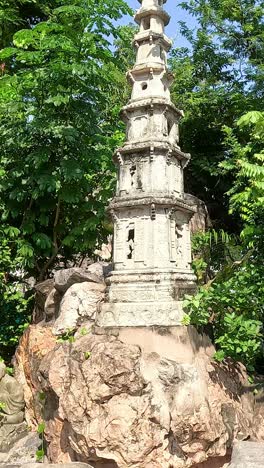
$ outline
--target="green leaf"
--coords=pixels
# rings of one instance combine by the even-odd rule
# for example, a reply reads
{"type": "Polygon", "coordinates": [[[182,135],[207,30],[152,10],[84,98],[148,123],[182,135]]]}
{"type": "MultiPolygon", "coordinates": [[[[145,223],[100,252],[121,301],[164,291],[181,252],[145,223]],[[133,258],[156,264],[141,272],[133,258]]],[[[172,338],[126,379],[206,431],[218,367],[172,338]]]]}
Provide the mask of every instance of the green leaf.
{"type": "Polygon", "coordinates": [[[43,434],[45,430],[45,423],[43,422],[39,424],[37,428],[38,435],[39,434],[43,434]]]}

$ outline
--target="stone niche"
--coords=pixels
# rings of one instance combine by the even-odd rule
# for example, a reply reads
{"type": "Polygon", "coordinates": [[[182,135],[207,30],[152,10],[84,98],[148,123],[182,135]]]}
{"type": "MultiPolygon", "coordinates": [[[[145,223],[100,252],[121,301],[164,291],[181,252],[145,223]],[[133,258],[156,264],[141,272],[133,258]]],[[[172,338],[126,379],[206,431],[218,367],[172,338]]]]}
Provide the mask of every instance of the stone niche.
{"type": "Polygon", "coordinates": [[[145,206],[138,208],[134,208],[126,211],[126,213],[119,212],[120,219],[115,223],[114,244],[114,258],[115,270],[148,269],[170,269],[174,268],[190,271],[191,255],[190,237],[189,230],[189,219],[187,214],[178,210],[170,214],[170,209],[160,206],[145,206]]]}
{"type": "Polygon", "coordinates": [[[124,195],[133,193],[138,192],[143,192],[147,188],[150,177],[149,176],[149,170],[148,161],[146,157],[141,158],[136,156],[134,156],[125,158],[123,163],[119,169],[119,183],[117,193],[117,195],[124,195]]]}
{"type": "MultiPolygon", "coordinates": [[[[150,16],[144,17],[140,20],[140,32],[147,31],[149,30],[152,31],[163,34],[164,32],[164,18],[160,17],[159,14],[152,14],[150,16]]],[[[152,3],[152,7],[156,7],[158,6],[152,3]]],[[[153,13],[154,13],[155,10],[153,8],[153,13]]],[[[158,13],[158,12],[159,11],[155,12],[158,13]]]]}
{"type": "Polygon", "coordinates": [[[126,156],[119,168],[119,182],[117,186],[117,196],[128,195],[161,193],[164,194],[170,194],[181,198],[183,193],[183,171],[181,163],[174,157],[168,158],[168,154],[162,154],[156,155],[150,163],[148,156],[139,156],[135,155],[126,156]]]}
{"type": "Polygon", "coordinates": [[[150,119],[148,114],[144,113],[139,109],[138,111],[135,111],[131,117],[128,122],[127,129],[127,140],[137,140],[145,137],[149,134],[151,133],[150,123],[151,123],[150,119]]]}
{"type": "Polygon", "coordinates": [[[127,128],[126,139],[127,137],[127,142],[131,142],[151,139],[154,135],[156,140],[160,141],[164,140],[179,147],[179,115],[169,109],[165,106],[155,105],[152,108],[150,113],[146,111],[146,107],[140,107],[126,114],[127,128]]]}

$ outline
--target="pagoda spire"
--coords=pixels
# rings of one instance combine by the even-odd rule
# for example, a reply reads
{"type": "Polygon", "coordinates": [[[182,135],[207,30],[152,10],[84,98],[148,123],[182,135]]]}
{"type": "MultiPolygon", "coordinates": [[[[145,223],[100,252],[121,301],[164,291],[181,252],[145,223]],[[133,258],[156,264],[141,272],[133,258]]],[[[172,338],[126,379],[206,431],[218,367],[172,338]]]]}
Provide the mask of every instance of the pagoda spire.
{"type": "Polygon", "coordinates": [[[109,207],[114,223],[114,245],[113,250],[114,270],[107,281],[108,289],[106,302],[102,305],[98,318],[98,324],[102,326],[144,326],[159,325],[166,326],[180,324],[182,319],[182,297],[187,292],[192,293],[195,288],[195,277],[191,269],[191,251],[189,221],[195,210],[185,200],[184,194],[183,171],[190,159],[190,155],[182,152],[179,146],[179,132],[178,125],[183,113],[172,104],[170,97],[170,87],[174,78],[167,66],[167,55],[172,43],[165,34],[164,29],[171,19],[163,7],[167,0],[140,0],[141,6],[134,16],[140,30],[134,36],[133,44],[137,51],[136,62],[133,68],[126,74],[132,88],[131,97],[128,103],[122,110],[122,117],[126,124],[126,140],[123,146],[116,151],[114,158],[118,171],[118,178],[116,194],[109,207]]]}

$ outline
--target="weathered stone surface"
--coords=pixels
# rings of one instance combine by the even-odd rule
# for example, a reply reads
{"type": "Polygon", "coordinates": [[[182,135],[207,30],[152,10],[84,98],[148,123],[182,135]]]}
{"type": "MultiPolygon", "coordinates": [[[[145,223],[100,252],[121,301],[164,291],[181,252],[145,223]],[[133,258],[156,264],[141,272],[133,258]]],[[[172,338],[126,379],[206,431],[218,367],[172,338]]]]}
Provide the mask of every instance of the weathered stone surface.
{"type": "Polygon", "coordinates": [[[28,464],[36,461],[36,453],[40,446],[40,441],[39,437],[37,433],[31,432],[32,433],[27,433],[27,435],[16,442],[10,450],[6,453],[0,453],[0,466],[12,466],[9,464],[16,466],[20,466],[20,464],[28,464]]]}
{"type": "Polygon", "coordinates": [[[190,227],[191,233],[201,232],[205,232],[207,230],[211,227],[212,227],[212,223],[210,218],[206,204],[201,200],[193,195],[185,193],[184,198],[187,202],[196,207],[196,211],[190,221],[190,227]]]}
{"type": "MultiPolygon", "coordinates": [[[[253,418],[253,398],[249,390],[244,367],[230,362],[219,364],[211,360],[214,350],[208,339],[200,336],[191,328],[178,327],[152,329],[148,328],[123,328],[105,332],[77,337],[74,342],[58,344],[38,362],[38,367],[27,376],[34,381],[36,374],[38,384],[35,390],[45,392],[46,400],[42,415],[46,423],[45,436],[47,443],[49,460],[55,463],[66,463],[74,460],[90,462],[94,467],[125,468],[131,467],[144,468],[223,468],[228,460],[223,457],[231,449],[234,439],[243,439],[252,436],[253,418]]],[[[25,351],[19,355],[27,360],[25,351]]]]}
{"type": "Polygon", "coordinates": [[[65,293],[60,304],[59,312],[59,316],[54,325],[53,332],[56,336],[65,333],[70,330],[76,329],[79,324],[86,322],[93,322],[100,304],[104,297],[105,285],[91,282],[84,282],[72,285],[65,293]]]}
{"type": "Polygon", "coordinates": [[[53,288],[49,294],[45,302],[44,310],[45,314],[45,319],[47,322],[58,317],[59,311],[60,302],[62,298],[61,294],[57,289],[53,288]]]}
{"type": "Polygon", "coordinates": [[[74,284],[79,283],[86,282],[101,283],[101,279],[95,274],[85,270],[81,268],[77,268],[73,267],[74,268],[70,268],[56,271],[54,277],[54,286],[59,292],[64,293],[74,284]]]}
{"type": "Polygon", "coordinates": [[[44,356],[52,350],[56,345],[56,338],[52,333],[51,327],[43,327],[40,325],[31,325],[24,333],[17,349],[14,361],[15,369],[15,376],[19,382],[23,385],[24,393],[24,397],[26,405],[26,421],[29,427],[35,428],[42,421],[42,404],[39,399],[39,393],[41,390],[37,375],[37,371],[44,356]]]}
{"type": "Polygon", "coordinates": [[[7,374],[6,373],[6,367],[4,363],[0,361],[0,440],[0,452],[7,452],[17,440],[24,436],[27,431],[26,425],[24,422],[24,414],[25,402],[23,392],[23,386],[13,377],[7,374]]]}
{"type": "Polygon", "coordinates": [[[85,463],[77,462],[71,462],[73,463],[58,464],[40,463],[32,463],[12,464],[6,464],[4,465],[0,463],[0,467],[11,468],[24,468],[22,467],[31,468],[42,468],[93,468],[92,466],[85,463]]]}
{"type": "Polygon", "coordinates": [[[100,278],[102,282],[104,281],[105,277],[107,277],[111,272],[113,268],[113,266],[111,263],[101,262],[95,262],[88,267],[87,270],[96,275],[100,278]]]}
{"type": "Polygon", "coordinates": [[[229,468],[263,468],[264,464],[264,443],[255,442],[247,441],[242,441],[235,444],[232,455],[232,459],[229,468]]]}
{"type": "Polygon", "coordinates": [[[185,294],[192,294],[195,290],[195,282],[196,277],[192,274],[187,272],[169,273],[158,269],[154,272],[143,273],[135,272],[129,272],[125,275],[117,271],[112,272],[110,278],[106,280],[107,285],[106,298],[100,309],[97,319],[97,324],[102,327],[127,326],[168,326],[181,325],[183,316],[182,299],[185,294]]]}
{"type": "Polygon", "coordinates": [[[264,441],[264,384],[263,375],[262,378],[258,379],[256,387],[257,393],[255,397],[254,414],[253,439],[257,441],[264,441]]]}
{"type": "MultiPolygon", "coordinates": [[[[76,462],[71,462],[73,463],[54,464],[45,463],[41,464],[41,467],[44,468],[93,468],[92,466],[87,464],[88,463],[76,462]]],[[[27,465],[28,468],[39,468],[39,464],[37,463],[32,463],[27,465]]]]}
{"type": "Polygon", "coordinates": [[[27,433],[28,432],[26,423],[22,422],[23,423],[15,424],[9,424],[1,426],[0,431],[0,461],[3,456],[11,449],[17,441],[24,437],[27,433]]]}
{"type": "Polygon", "coordinates": [[[228,452],[226,456],[222,457],[211,458],[206,461],[193,466],[192,468],[228,468],[230,459],[230,453],[228,452]]]}
{"type": "Polygon", "coordinates": [[[45,307],[45,303],[48,296],[52,290],[54,286],[54,280],[52,279],[48,279],[44,281],[39,283],[38,283],[34,286],[35,294],[35,305],[33,313],[33,323],[38,323],[44,319],[45,317],[44,309],[45,307]]]}

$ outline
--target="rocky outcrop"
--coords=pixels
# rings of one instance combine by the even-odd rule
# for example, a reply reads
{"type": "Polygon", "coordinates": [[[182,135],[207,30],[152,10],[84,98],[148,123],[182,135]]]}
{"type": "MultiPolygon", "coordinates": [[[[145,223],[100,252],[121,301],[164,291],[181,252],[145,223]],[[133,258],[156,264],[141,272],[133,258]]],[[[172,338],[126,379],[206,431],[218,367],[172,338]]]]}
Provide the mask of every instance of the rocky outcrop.
{"type": "Polygon", "coordinates": [[[41,307],[44,311],[45,319],[29,327],[24,334],[16,354],[16,378],[23,384],[26,404],[26,422],[34,430],[40,422],[45,421],[45,439],[48,461],[55,463],[84,462],[95,468],[225,468],[229,465],[234,441],[248,439],[263,440],[263,397],[258,384],[258,394],[254,398],[244,367],[231,361],[218,363],[212,358],[215,351],[208,337],[197,333],[192,327],[174,327],[100,328],[95,326],[98,308],[104,296],[105,278],[112,267],[100,262],[86,267],[84,272],[74,268],[68,272],[61,270],[53,281],[41,285],[41,307]]]}
{"type": "Polygon", "coordinates": [[[53,287],[46,299],[44,306],[44,310],[45,320],[47,322],[49,321],[57,318],[59,314],[60,303],[62,298],[62,294],[56,289],[53,287]]]}
{"type": "Polygon", "coordinates": [[[41,444],[38,434],[33,432],[26,434],[26,436],[17,441],[11,448],[8,453],[0,453],[0,466],[8,467],[9,465],[13,467],[15,466],[19,466],[23,465],[27,466],[31,463],[34,463],[36,460],[36,453],[39,448],[41,444]]]}
{"type": "Polygon", "coordinates": [[[190,204],[196,208],[196,211],[190,220],[189,225],[191,233],[201,232],[205,232],[207,230],[212,227],[212,223],[209,214],[206,204],[200,199],[193,195],[185,193],[184,195],[184,199],[190,204]]]}
{"type": "MultiPolygon", "coordinates": [[[[63,464],[57,464],[41,463],[41,467],[42,468],[93,468],[92,466],[85,463],[75,462],[71,463],[63,464]]],[[[3,466],[0,462],[0,468],[1,468],[1,466],[4,468],[24,468],[22,467],[29,468],[39,468],[40,464],[38,463],[29,463],[13,464],[15,463],[9,464],[4,464],[3,466]]]]}
{"type": "Polygon", "coordinates": [[[87,282],[100,283],[102,280],[98,276],[98,275],[88,270],[84,270],[81,268],[77,268],[73,267],[73,268],[59,270],[55,273],[54,278],[54,286],[60,293],[64,293],[73,285],[77,283],[87,282]]]}
{"type": "Polygon", "coordinates": [[[44,327],[40,325],[31,325],[24,333],[22,337],[14,359],[15,371],[15,375],[18,381],[23,385],[24,391],[24,396],[26,404],[26,420],[29,427],[33,429],[42,421],[42,403],[40,399],[40,387],[37,373],[41,363],[46,354],[49,354],[57,344],[51,328],[47,326],[44,327]]]}
{"type": "Polygon", "coordinates": [[[53,279],[49,279],[35,285],[35,306],[33,316],[33,323],[45,325],[44,322],[53,326],[53,331],[55,335],[62,335],[73,331],[84,322],[89,323],[93,323],[99,306],[104,297],[105,287],[105,277],[112,271],[112,265],[104,262],[97,262],[83,268],[79,267],[73,267],[56,271],[53,279]]]}
{"type": "Polygon", "coordinates": [[[230,463],[229,468],[262,468],[264,465],[264,443],[252,442],[246,441],[235,444],[233,451],[231,465],[230,463]]]}
{"type": "Polygon", "coordinates": [[[104,281],[104,279],[110,274],[113,269],[113,265],[111,263],[101,262],[97,262],[92,264],[86,269],[90,272],[97,275],[100,279],[103,283],[104,281]]]}
{"type": "Polygon", "coordinates": [[[53,334],[58,335],[65,334],[70,330],[74,330],[83,323],[87,323],[92,324],[95,320],[99,306],[104,297],[105,285],[91,282],[80,282],[82,283],[73,284],[65,293],[59,307],[59,315],[55,322],[53,329],[53,334]]]}
{"type": "Polygon", "coordinates": [[[32,425],[44,418],[48,459],[55,464],[73,461],[89,462],[93,467],[125,468],[129,467],[146,468],[206,468],[225,467],[228,459],[224,458],[235,440],[242,440],[252,436],[253,398],[249,391],[246,374],[243,366],[229,362],[219,364],[212,360],[213,348],[206,337],[198,335],[194,329],[185,327],[114,329],[110,330],[96,329],[84,335],[78,331],[73,339],[60,343],[51,338],[51,329],[34,325],[27,332],[27,339],[22,340],[17,355],[18,367],[26,388],[27,419],[32,425]],[[47,334],[47,341],[51,348],[43,353],[43,340],[38,341],[38,336],[47,334]],[[35,394],[45,395],[41,409],[35,394]],[[34,364],[30,370],[29,363],[34,364]]]}
{"type": "Polygon", "coordinates": [[[42,321],[45,317],[45,313],[44,311],[47,298],[53,289],[54,285],[54,280],[52,279],[48,279],[44,281],[39,283],[38,283],[34,286],[35,294],[35,305],[33,313],[33,321],[34,323],[38,323],[42,321]]]}

